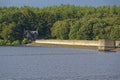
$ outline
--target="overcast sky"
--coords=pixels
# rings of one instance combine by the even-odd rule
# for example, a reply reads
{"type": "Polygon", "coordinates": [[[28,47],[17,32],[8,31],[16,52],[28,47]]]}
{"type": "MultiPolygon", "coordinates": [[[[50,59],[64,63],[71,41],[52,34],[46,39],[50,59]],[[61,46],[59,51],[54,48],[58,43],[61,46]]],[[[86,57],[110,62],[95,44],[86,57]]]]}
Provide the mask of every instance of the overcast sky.
{"type": "Polygon", "coordinates": [[[80,6],[96,6],[111,5],[115,5],[120,6],[120,0],[0,0],[0,7],[7,6],[7,7],[11,6],[15,6],[19,7],[27,5],[26,6],[38,7],[42,8],[43,7],[51,6],[55,5],[68,4],[80,6]]]}

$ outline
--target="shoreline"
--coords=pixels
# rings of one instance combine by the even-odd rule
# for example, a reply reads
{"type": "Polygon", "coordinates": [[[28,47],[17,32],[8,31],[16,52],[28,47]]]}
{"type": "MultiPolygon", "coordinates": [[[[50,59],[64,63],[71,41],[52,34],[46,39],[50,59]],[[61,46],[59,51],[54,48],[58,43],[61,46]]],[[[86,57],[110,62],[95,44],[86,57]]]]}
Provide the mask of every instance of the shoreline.
{"type": "MultiPolygon", "coordinates": [[[[37,43],[33,42],[29,44],[26,44],[26,46],[37,46],[50,47],[54,47],[67,48],[71,48],[84,49],[94,50],[98,50],[98,47],[96,46],[86,46],[74,45],[70,45],[60,44],[56,44],[42,43],[37,43]]],[[[118,51],[119,53],[120,49],[120,48],[116,48],[112,50],[114,51],[118,51]]]]}

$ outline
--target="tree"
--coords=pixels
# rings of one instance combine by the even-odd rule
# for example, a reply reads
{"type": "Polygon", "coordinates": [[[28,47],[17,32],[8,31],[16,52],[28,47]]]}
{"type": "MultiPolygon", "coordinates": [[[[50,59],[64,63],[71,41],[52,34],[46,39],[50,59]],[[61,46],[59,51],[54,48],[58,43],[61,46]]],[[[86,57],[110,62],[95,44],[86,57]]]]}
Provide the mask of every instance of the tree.
{"type": "Polygon", "coordinates": [[[112,29],[110,33],[110,38],[114,40],[120,40],[120,25],[115,25],[112,29]]]}
{"type": "Polygon", "coordinates": [[[69,37],[70,25],[69,21],[65,21],[67,20],[63,21],[57,21],[53,26],[51,29],[52,38],[53,37],[59,39],[69,39],[69,37]]]}
{"type": "Polygon", "coordinates": [[[81,26],[81,22],[79,21],[77,21],[77,23],[76,21],[74,25],[70,27],[69,39],[77,39],[77,33],[79,30],[81,26]]]}
{"type": "Polygon", "coordinates": [[[94,40],[101,39],[112,39],[119,40],[119,36],[120,14],[120,6],[107,6],[95,7],[91,7],[83,6],[85,7],[70,5],[62,5],[58,6],[54,6],[42,8],[38,8],[26,6],[18,8],[16,7],[1,7],[0,10],[0,39],[5,40],[3,39],[13,40],[11,41],[18,40],[23,40],[24,38],[24,31],[27,30],[34,31],[32,30],[37,30],[39,33],[38,37],[41,38],[49,39],[53,38],[62,39],[87,39],[91,40],[96,39],[94,40]]]}
{"type": "Polygon", "coordinates": [[[22,40],[23,36],[23,33],[21,29],[20,30],[21,27],[16,25],[15,23],[11,23],[8,25],[4,26],[2,31],[0,35],[1,35],[1,36],[4,40],[8,40],[12,41],[17,40],[22,40]]]}
{"type": "Polygon", "coordinates": [[[15,24],[13,23],[10,24],[5,26],[4,27],[0,35],[1,35],[1,37],[5,40],[9,40],[13,41],[14,39],[14,35],[13,37],[14,32],[13,31],[15,28],[15,24]]]}

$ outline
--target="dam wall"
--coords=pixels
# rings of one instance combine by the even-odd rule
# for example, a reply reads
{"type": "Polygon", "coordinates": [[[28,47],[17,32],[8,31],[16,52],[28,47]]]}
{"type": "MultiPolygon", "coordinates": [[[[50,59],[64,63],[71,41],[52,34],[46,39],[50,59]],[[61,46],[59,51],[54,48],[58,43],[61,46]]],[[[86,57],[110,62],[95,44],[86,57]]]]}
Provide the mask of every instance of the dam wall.
{"type": "Polygon", "coordinates": [[[39,43],[50,44],[54,44],[67,45],[74,45],[87,46],[98,46],[98,41],[94,41],[84,40],[37,40],[34,42],[39,43]]]}
{"type": "Polygon", "coordinates": [[[115,46],[118,48],[120,48],[120,41],[116,41],[115,43],[117,44],[115,46]]]}
{"type": "Polygon", "coordinates": [[[112,50],[116,48],[120,48],[120,41],[109,40],[105,40],[103,39],[101,40],[96,41],[94,40],[36,40],[35,43],[47,44],[51,44],[62,45],[72,45],[76,46],[74,45],[81,46],[88,46],[91,47],[89,46],[93,47],[91,46],[98,47],[98,50],[101,51],[108,51],[112,50]]]}
{"type": "Polygon", "coordinates": [[[99,42],[98,46],[98,50],[103,51],[108,51],[114,49],[116,46],[116,44],[114,40],[103,40],[105,39],[97,41],[99,42]]]}

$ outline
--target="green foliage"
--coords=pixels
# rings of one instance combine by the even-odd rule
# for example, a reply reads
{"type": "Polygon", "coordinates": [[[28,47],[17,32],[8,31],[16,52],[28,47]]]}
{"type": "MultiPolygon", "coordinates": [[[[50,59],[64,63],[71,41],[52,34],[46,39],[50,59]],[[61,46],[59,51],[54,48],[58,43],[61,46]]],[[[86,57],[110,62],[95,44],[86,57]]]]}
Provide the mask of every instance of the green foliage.
{"type": "Polygon", "coordinates": [[[7,46],[11,46],[11,41],[7,40],[5,45],[7,46]]]}
{"type": "Polygon", "coordinates": [[[20,45],[20,41],[18,40],[12,42],[9,40],[0,40],[0,46],[6,46],[4,45],[9,46],[16,46],[20,45]]]}
{"type": "Polygon", "coordinates": [[[6,45],[6,41],[4,40],[0,40],[0,46],[6,45]]]}
{"type": "Polygon", "coordinates": [[[8,40],[12,41],[17,40],[21,40],[23,37],[23,32],[20,27],[21,26],[19,26],[14,23],[9,23],[9,25],[5,25],[2,27],[2,31],[1,31],[0,35],[4,40],[8,40]]]}
{"type": "Polygon", "coordinates": [[[77,21],[74,25],[70,27],[69,39],[77,39],[77,31],[78,33],[80,26],[81,28],[81,24],[80,21],[77,21]]]}
{"type": "Polygon", "coordinates": [[[28,38],[24,38],[22,41],[22,44],[26,44],[31,42],[30,41],[28,38]]]}
{"type": "Polygon", "coordinates": [[[16,24],[12,23],[8,25],[6,25],[4,26],[2,32],[1,30],[1,34],[0,34],[3,39],[6,40],[11,40],[12,41],[13,40],[13,36],[14,32],[13,31],[15,27],[15,25],[16,24]]]}
{"type": "Polygon", "coordinates": [[[69,39],[70,27],[74,24],[74,20],[66,20],[62,21],[57,21],[53,26],[51,29],[52,38],[53,37],[54,37],[58,39],[69,39]]]}
{"type": "Polygon", "coordinates": [[[110,38],[114,40],[120,40],[120,26],[115,26],[110,33],[110,38]]]}
{"type": "MultiPolygon", "coordinates": [[[[39,33],[38,37],[42,39],[47,39],[51,38],[58,39],[85,39],[92,40],[105,39],[109,39],[120,40],[120,6],[110,6],[92,7],[84,7],[68,5],[63,5],[59,6],[55,6],[43,8],[42,9],[38,8],[30,7],[26,6],[18,8],[16,7],[6,7],[0,8],[0,39],[2,39],[0,45],[11,45],[13,41],[19,40],[23,43],[27,43],[28,41],[27,39],[23,39],[25,38],[24,31],[27,30],[37,30],[39,33]]],[[[15,45],[17,43],[16,41],[15,45]]]]}
{"type": "Polygon", "coordinates": [[[19,46],[20,45],[20,41],[18,40],[14,41],[10,44],[13,46],[19,46]]]}

